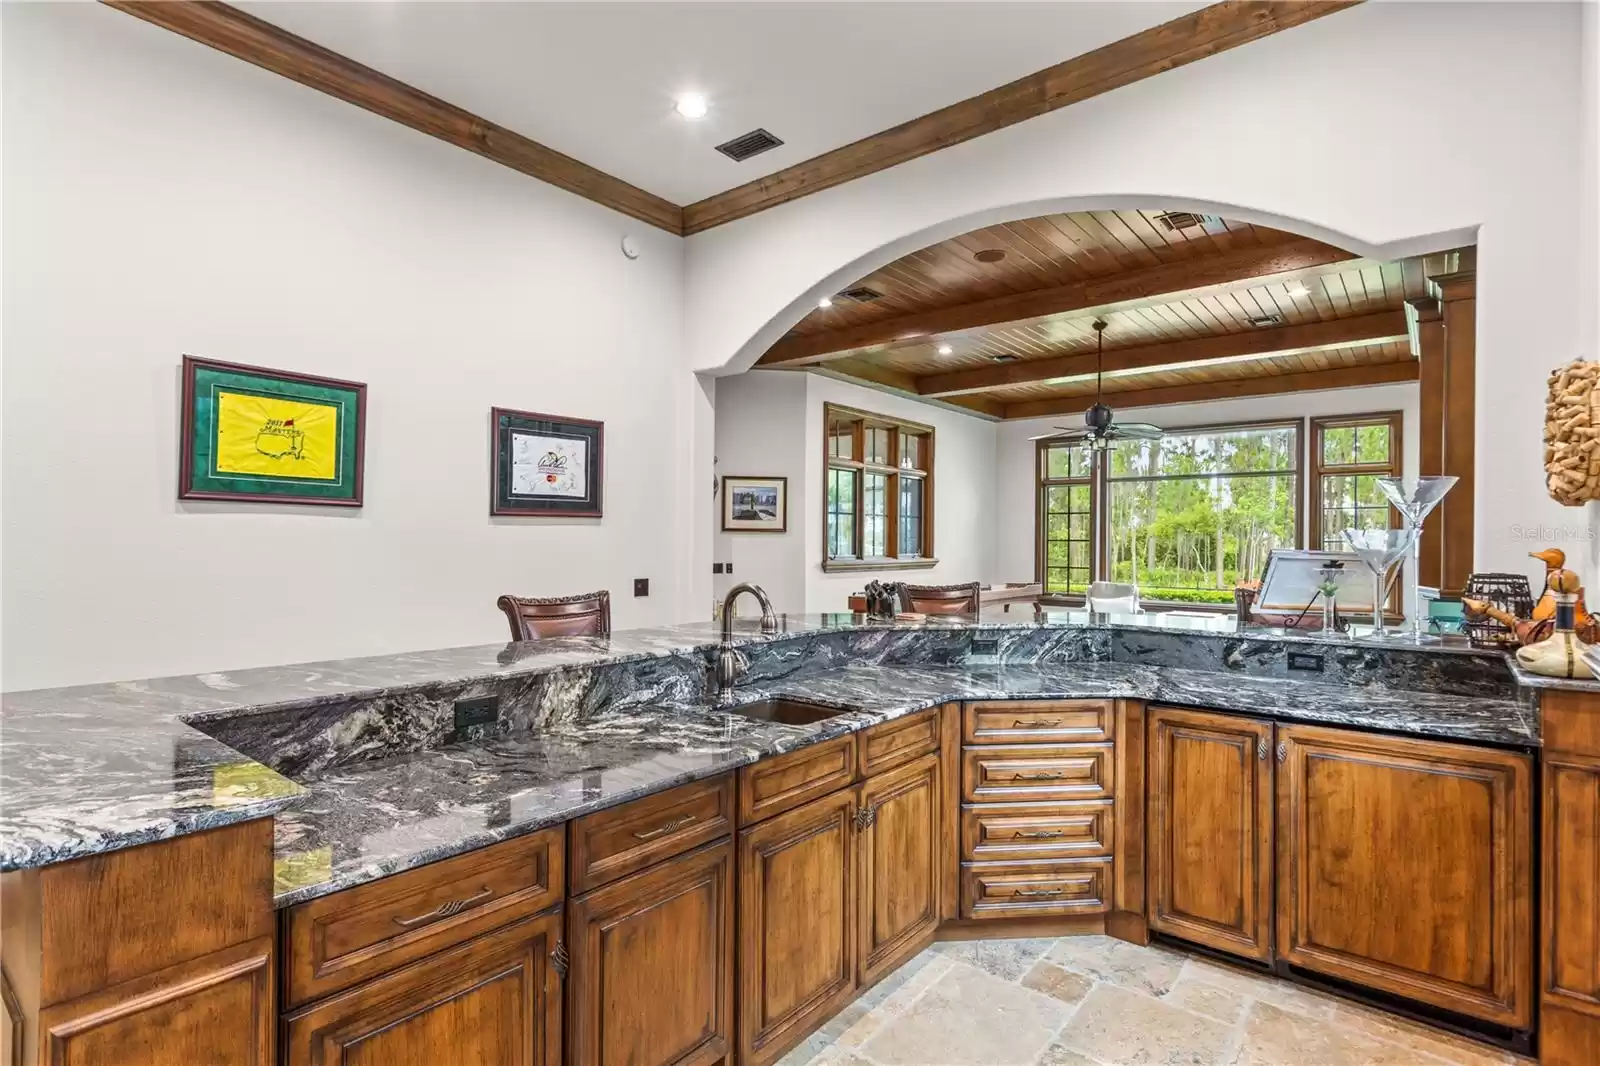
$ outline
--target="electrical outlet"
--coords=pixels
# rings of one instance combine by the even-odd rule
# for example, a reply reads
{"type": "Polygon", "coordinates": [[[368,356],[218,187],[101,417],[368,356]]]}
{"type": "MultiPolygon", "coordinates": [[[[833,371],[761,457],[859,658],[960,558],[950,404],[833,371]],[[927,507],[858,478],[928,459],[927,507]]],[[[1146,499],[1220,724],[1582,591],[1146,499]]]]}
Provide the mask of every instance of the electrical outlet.
{"type": "Polygon", "coordinates": [[[734,572],[734,567],[731,561],[725,564],[726,573],[730,575],[734,572]]]}
{"type": "Polygon", "coordinates": [[[1316,654],[1295,652],[1289,652],[1287,658],[1287,666],[1289,670],[1320,672],[1324,672],[1324,661],[1322,656],[1316,654]]]}
{"type": "Polygon", "coordinates": [[[638,578],[634,579],[633,588],[635,597],[647,597],[649,594],[649,578],[638,578]]]}
{"type": "Polygon", "coordinates": [[[453,705],[455,730],[458,734],[474,726],[491,725],[497,721],[499,700],[497,695],[456,700],[453,705]]]}
{"type": "Polygon", "coordinates": [[[725,567],[723,563],[717,562],[713,562],[713,574],[723,574],[725,571],[725,567]]]}
{"type": "Polygon", "coordinates": [[[974,656],[986,656],[991,657],[997,655],[999,651],[999,638],[975,638],[971,640],[970,653],[974,656]]]}

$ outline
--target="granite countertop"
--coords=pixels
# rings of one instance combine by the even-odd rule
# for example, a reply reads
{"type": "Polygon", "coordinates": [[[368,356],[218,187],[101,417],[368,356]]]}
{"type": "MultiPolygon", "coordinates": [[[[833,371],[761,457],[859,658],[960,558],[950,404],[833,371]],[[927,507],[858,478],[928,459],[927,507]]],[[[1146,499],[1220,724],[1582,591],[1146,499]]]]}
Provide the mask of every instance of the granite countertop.
{"type": "MultiPolygon", "coordinates": [[[[210,719],[345,707],[353,700],[390,700],[392,713],[409,716],[416,693],[428,685],[520,684],[613,664],[683,663],[716,643],[716,627],[699,623],[589,638],[478,647],[8,694],[0,705],[0,871],[29,868],[266,815],[277,816],[279,903],[288,904],[498,840],[949,700],[1024,697],[1127,697],[1513,746],[1538,744],[1537,713],[1532,702],[1311,682],[1200,669],[1101,661],[913,666],[855,665],[804,668],[749,686],[742,697],[778,694],[852,709],[849,713],[809,727],[783,726],[726,714],[667,693],[647,706],[586,709],[581,718],[410,751],[307,773],[279,772],[194,728],[210,719]]],[[[1042,625],[1025,616],[984,617],[982,629],[1024,637],[1036,630],[1157,630],[1200,638],[1327,646],[1320,636],[1252,628],[1241,633],[1230,619],[1146,616],[1134,619],[1088,618],[1079,612],[1052,616],[1042,625]]],[[[758,645],[809,634],[971,629],[972,621],[879,622],[848,615],[786,617],[782,633],[763,636],[741,620],[739,643],[758,645]]],[[[1482,656],[1463,645],[1429,645],[1424,651],[1482,656]]]]}

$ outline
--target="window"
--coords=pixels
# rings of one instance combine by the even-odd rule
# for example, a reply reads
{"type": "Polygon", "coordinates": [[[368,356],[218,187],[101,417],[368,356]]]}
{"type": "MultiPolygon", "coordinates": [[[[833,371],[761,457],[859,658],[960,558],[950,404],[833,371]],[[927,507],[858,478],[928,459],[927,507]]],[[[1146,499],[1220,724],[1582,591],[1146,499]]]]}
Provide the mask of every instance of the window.
{"type": "Polygon", "coordinates": [[[1093,537],[1093,484],[1089,451],[1081,447],[1039,442],[1040,493],[1039,504],[1042,517],[1044,591],[1048,593],[1083,593],[1092,579],[1093,537]]]}
{"type": "Polygon", "coordinates": [[[1327,550],[1349,551],[1343,532],[1347,529],[1386,529],[1397,523],[1376,481],[1380,477],[1401,475],[1402,413],[1388,413],[1312,420],[1311,431],[1313,471],[1311,508],[1312,522],[1311,544],[1327,550]]]}
{"type": "Polygon", "coordinates": [[[865,412],[827,405],[824,412],[827,462],[825,487],[826,517],[824,569],[901,569],[934,566],[931,509],[934,433],[931,427],[889,419],[865,412]]]}
{"type": "Polygon", "coordinates": [[[1039,569],[1047,595],[1079,594],[1096,578],[1138,585],[1142,599],[1157,602],[1232,604],[1236,581],[1260,576],[1270,550],[1300,544],[1300,422],[1289,423],[1212,427],[1171,431],[1156,440],[1123,440],[1101,451],[1045,441],[1039,448],[1039,569]]]}

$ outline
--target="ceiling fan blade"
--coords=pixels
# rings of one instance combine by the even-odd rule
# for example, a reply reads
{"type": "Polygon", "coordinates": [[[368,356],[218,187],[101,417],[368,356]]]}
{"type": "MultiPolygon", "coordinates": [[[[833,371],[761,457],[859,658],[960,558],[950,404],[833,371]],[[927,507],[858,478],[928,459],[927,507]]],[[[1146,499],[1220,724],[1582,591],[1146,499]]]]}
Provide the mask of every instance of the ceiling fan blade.
{"type": "Polygon", "coordinates": [[[1113,429],[1120,434],[1132,439],[1156,439],[1161,437],[1164,431],[1160,427],[1144,423],[1113,423],[1113,429]]]}
{"type": "Polygon", "coordinates": [[[1082,437],[1085,431],[1081,429],[1073,429],[1065,427],[1056,427],[1055,432],[1034,436],[1027,439],[1033,441],[1056,439],[1077,439],[1082,437]]]}

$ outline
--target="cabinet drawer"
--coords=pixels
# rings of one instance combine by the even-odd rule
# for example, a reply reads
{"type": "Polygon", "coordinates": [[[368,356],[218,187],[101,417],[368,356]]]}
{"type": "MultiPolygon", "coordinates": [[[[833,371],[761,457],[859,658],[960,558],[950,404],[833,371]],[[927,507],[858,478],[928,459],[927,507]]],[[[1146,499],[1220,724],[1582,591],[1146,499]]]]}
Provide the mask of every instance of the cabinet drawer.
{"type": "Polygon", "coordinates": [[[580,818],[571,824],[570,891],[574,894],[585,892],[732,832],[734,821],[735,782],[733,774],[694,783],[580,818]]]}
{"type": "Polygon", "coordinates": [[[964,864],[961,871],[961,916],[968,919],[1094,914],[1108,912],[1112,860],[1108,857],[1042,862],[964,864]]]}
{"type": "Polygon", "coordinates": [[[962,795],[965,802],[1031,802],[1107,798],[1113,793],[1113,744],[985,746],[964,748],[962,755],[962,795]]]}
{"type": "Polygon", "coordinates": [[[997,744],[1098,742],[1111,740],[1114,728],[1113,706],[1110,700],[1095,701],[997,702],[970,703],[965,706],[963,717],[963,737],[966,744],[997,744]]]}
{"type": "Polygon", "coordinates": [[[876,726],[862,732],[858,744],[858,772],[863,777],[874,775],[910,762],[924,755],[937,751],[940,743],[937,707],[876,726]]]}
{"type": "Polygon", "coordinates": [[[768,758],[740,770],[738,784],[740,825],[744,826],[794,808],[853,782],[856,768],[856,736],[851,734],[782,755],[768,758]]]}
{"type": "Polygon", "coordinates": [[[564,897],[564,826],[559,826],[323,897],[291,908],[286,916],[285,1007],[293,1007],[317,999],[549,907],[564,897]]]}
{"type": "Polygon", "coordinates": [[[1008,804],[964,805],[961,810],[962,860],[972,862],[1018,861],[1110,855],[1112,849],[1114,808],[1110,799],[1042,804],[1008,804]]]}

